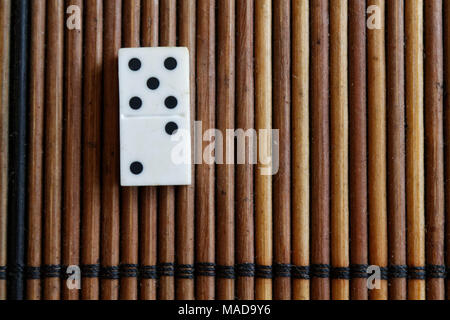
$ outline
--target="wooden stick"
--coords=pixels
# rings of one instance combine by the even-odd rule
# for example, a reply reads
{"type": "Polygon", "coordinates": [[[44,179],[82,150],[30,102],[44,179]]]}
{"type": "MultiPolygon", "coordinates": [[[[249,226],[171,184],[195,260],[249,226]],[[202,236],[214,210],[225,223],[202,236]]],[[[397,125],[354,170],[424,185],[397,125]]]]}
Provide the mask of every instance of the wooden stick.
{"type": "MultiPolygon", "coordinates": [[[[449,39],[450,33],[450,1],[444,1],[444,46],[445,44],[444,51],[445,56],[444,67],[444,77],[447,87],[450,82],[450,43],[449,39]]],[[[445,95],[444,121],[444,137],[446,142],[445,155],[445,181],[449,181],[450,177],[450,151],[448,143],[450,140],[450,99],[449,94],[445,95]]],[[[445,240],[446,248],[450,248],[450,224],[447,222],[446,227],[445,240]]],[[[446,208],[450,208],[450,187],[446,186],[445,191],[445,202],[446,208]]],[[[446,285],[447,299],[450,299],[450,279],[447,277],[446,285]]],[[[450,266],[450,254],[447,252],[445,257],[446,265],[450,266]]],[[[446,209],[446,222],[450,220],[450,210],[446,209]]]]}
{"type": "Polygon", "coordinates": [[[217,92],[217,127],[223,135],[224,139],[222,145],[222,150],[219,151],[223,158],[223,163],[216,164],[216,189],[217,203],[216,207],[217,221],[217,279],[216,283],[217,287],[217,300],[234,300],[235,296],[235,284],[234,279],[230,279],[226,272],[230,268],[234,268],[235,260],[235,236],[234,231],[235,221],[234,212],[235,198],[234,191],[235,175],[234,164],[228,164],[230,159],[234,160],[234,148],[230,148],[228,138],[227,130],[234,132],[235,124],[235,14],[235,2],[227,0],[219,0],[217,5],[219,14],[218,25],[218,47],[221,49],[218,55],[217,92]]]}
{"type": "Polygon", "coordinates": [[[7,289],[6,284],[7,245],[7,236],[8,184],[8,155],[9,125],[9,97],[10,43],[11,0],[0,1],[0,80],[0,168],[0,256],[0,300],[6,300],[7,289]]]}
{"type": "Polygon", "coordinates": [[[348,5],[347,0],[331,0],[330,5],[333,9],[330,12],[330,70],[331,110],[330,114],[331,128],[331,243],[331,255],[332,267],[336,272],[336,277],[332,281],[332,300],[349,300],[349,282],[345,275],[349,266],[349,224],[348,183],[348,91],[347,41],[348,5]]]}
{"type": "Polygon", "coordinates": [[[293,279],[293,300],[310,300],[310,286],[308,274],[304,272],[309,266],[309,155],[309,2],[305,0],[295,0],[292,4],[292,73],[292,152],[292,192],[294,201],[292,203],[292,261],[294,266],[293,279]]]}
{"type": "Polygon", "coordinates": [[[14,63],[11,63],[10,76],[10,102],[9,106],[10,114],[9,134],[11,138],[9,142],[9,153],[8,224],[8,262],[8,280],[7,297],[11,300],[22,300],[24,296],[23,270],[25,261],[25,228],[26,174],[27,115],[28,73],[28,51],[29,1],[17,1],[12,3],[11,20],[11,35],[11,55],[14,59],[14,63]]]}
{"type": "Polygon", "coordinates": [[[290,21],[291,9],[289,0],[282,0],[273,2],[273,112],[273,128],[279,130],[279,169],[277,174],[273,178],[274,241],[274,259],[275,267],[274,290],[274,299],[281,300],[291,300],[291,279],[286,277],[285,266],[291,264],[291,170],[291,137],[290,126],[291,116],[290,112],[291,104],[291,97],[290,78],[291,72],[290,49],[290,21]]]}
{"type": "MultiPolygon", "coordinates": [[[[121,189],[121,254],[120,258],[122,271],[130,271],[121,273],[120,288],[120,300],[138,300],[138,294],[137,269],[139,261],[139,255],[138,246],[139,238],[138,233],[139,231],[138,218],[139,213],[138,208],[138,187],[127,187],[121,189]]],[[[140,0],[125,0],[123,3],[123,47],[140,47],[140,0]]]]}
{"type": "MultiPolygon", "coordinates": [[[[140,218],[141,222],[140,247],[141,267],[143,271],[141,275],[140,286],[141,284],[140,297],[141,300],[156,300],[157,286],[156,276],[157,250],[157,187],[142,187],[139,194],[140,206],[140,218]]],[[[142,43],[143,47],[158,46],[159,30],[159,0],[144,0],[142,3],[142,23],[142,43]]]]}
{"type": "MultiPolygon", "coordinates": [[[[27,259],[27,267],[31,270],[39,270],[42,262],[41,254],[42,234],[43,184],[43,152],[44,130],[45,66],[45,60],[41,58],[45,56],[46,0],[32,1],[32,30],[30,66],[30,142],[30,155],[28,164],[29,168],[28,177],[28,236],[27,259]]],[[[41,300],[41,280],[37,277],[30,277],[27,281],[27,300],[41,300]]]]}
{"type": "Polygon", "coordinates": [[[104,95],[103,108],[103,123],[109,125],[103,125],[102,192],[102,217],[101,228],[102,232],[101,253],[101,262],[103,270],[103,275],[101,283],[101,300],[118,300],[118,278],[119,248],[120,216],[119,187],[119,132],[118,77],[117,57],[118,51],[121,47],[122,0],[109,0],[104,2],[104,34],[103,45],[104,49],[103,60],[104,65],[103,80],[103,92],[109,92],[104,95]]]}
{"type": "MultiPolygon", "coordinates": [[[[254,201],[253,164],[250,163],[251,147],[245,149],[245,164],[238,164],[236,167],[236,191],[235,195],[236,205],[236,261],[238,265],[236,287],[237,285],[237,298],[243,300],[254,300],[255,285],[254,278],[254,256],[254,201]],[[244,272],[240,273],[239,269],[248,270],[250,267],[250,272],[244,272]]],[[[254,0],[246,0],[244,1],[237,1],[236,6],[237,21],[236,27],[236,115],[237,127],[246,131],[254,128],[254,56],[253,52],[254,38],[254,0]]]]}
{"type": "MultiPolygon", "coordinates": [[[[64,112],[65,127],[64,134],[64,153],[63,194],[63,228],[62,261],[64,266],[80,265],[80,206],[81,196],[80,192],[81,174],[81,141],[82,119],[82,78],[83,70],[82,65],[83,35],[81,25],[78,30],[76,26],[74,29],[65,28],[65,34],[66,40],[65,49],[64,112]]],[[[63,282],[62,289],[62,298],[65,300],[78,300],[80,291],[76,288],[71,288],[63,282]]],[[[83,15],[83,0],[65,0],[65,9],[73,5],[80,9],[81,18],[83,15]]]]}
{"type": "Polygon", "coordinates": [[[328,66],[329,58],[328,54],[329,44],[328,34],[329,30],[328,19],[328,1],[320,0],[311,3],[310,42],[311,46],[310,73],[310,86],[311,130],[311,169],[311,261],[312,265],[311,298],[315,300],[330,300],[330,284],[327,276],[330,262],[329,217],[330,210],[329,205],[330,200],[329,179],[330,164],[329,155],[329,103],[328,99],[329,91],[328,66]],[[325,273],[325,277],[320,277],[318,273],[325,273]]]}
{"type": "Polygon", "coordinates": [[[264,269],[272,266],[273,253],[272,240],[272,177],[268,174],[271,169],[271,164],[265,164],[259,155],[272,156],[272,140],[267,131],[272,128],[272,11],[272,0],[258,0],[255,4],[255,82],[256,103],[255,106],[255,127],[258,133],[258,162],[257,169],[255,173],[255,219],[256,225],[255,230],[256,276],[255,298],[258,300],[268,300],[272,299],[272,280],[263,274],[264,269]]]}
{"type": "MultiPolygon", "coordinates": [[[[192,179],[192,185],[178,187],[176,191],[176,222],[176,246],[177,254],[176,261],[178,266],[176,284],[176,299],[191,300],[195,299],[194,286],[194,280],[193,275],[188,272],[192,272],[195,259],[194,252],[195,200],[195,179],[192,179]],[[187,270],[187,274],[183,274],[182,270],[187,270]]],[[[191,118],[191,132],[194,132],[194,122],[196,114],[196,67],[196,24],[196,1],[192,0],[183,0],[178,3],[179,7],[178,16],[179,20],[178,29],[179,45],[188,47],[190,55],[190,100],[191,106],[190,110],[191,118]]],[[[195,177],[195,166],[192,164],[192,177],[195,177]]],[[[194,146],[194,136],[192,133],[191,140],[192,146],[194,146]]],[[[194,154],[192,151],[192,163],[194,163],[194,154]]]]}
{"type": "MultiPolygon", "coordinates": [[[[165,266],[173,266],[175,259],[175,188],[170,186],[168,187],[161,187],[158,192],[159,197],[158,230],[158,265],[162,267],[165,266]]],[[[176,46],[176,0],[160,0],[160,46],[176,46]]],[[[175,285],[173,276],[160,276],[159,283],[159,300],[171,300],[175,299],[175,285]]]]}
{"type": "MultiPolygon", "coordinates": [[[[86,7],[85,24],[84,71],[83,148],[83,184],[82,201],[83,205],[82,212],[82,250],[81,261],[84,268],[98,273],[100,257],[100,229],[101,207],[101,170],[102,166],[101,155],[101,130],[102,108],[103,40],[103,1],[96,0],[86,7]]],[[[99,277],[82,277],[82,300],[99,300],[99,277]]]]}
{"type": "MultiPolygon", "coordinates": [[[[406,29],[406,96],[407,118],[407,233],[407,259],[409,268],[409,276],[412,277],[411,270],[420,279],[421,268],[425,267],[425,246],[424,179],[424,120],[423,116],[424,108],[424,76],[423,53],[424,48],[423,27],[423,8],[424,2],[420,0],[405,1],[406,29]]],[[[414,300],[425,299],[425,280],[411,278],[408,282],[408,298],[414,300]]]]}
{"type": "Polygon", "coordinates": [[[444,153],[443,118],[443,89],[444,85],[443,72],[443,18],[442,14],[443,6],[442,0],[424,1],[425,7],[425,104],[425,126],[426,186],[426,261],[428,270],[427,277],[427,300],[445,300],[444,272],[445,260],[444,253],[445,212],[444,185],[444,153]]]}
{"type": "Polygon", "coordinates": [[[62,177],[63,101],[63,85],[64,33],[65,24],[64,19],[64,1],[50,0],[47,4],[47,44],[46,87],[46,109],[45,114],[46,118],[45,147],[45,203],[44,207],[45,213],[44,224],[45,228],[44,241],[44,268],[49,270],[48,274],[44,274],[44,299],[51,300],[60,300],[60,279],[58,275],[61,261],[61,211],[62,177]]]}
{"type": "Polygon", "coordinates": [[[356,0],[349,0],[349,19],[348,23],[349,33],[348,43],[349,49],[349,93],[349,190],[350,216],[350,237],[351,241],[350,254],[352,270],[352,277],[350,287],[350,295],[352,300],[368,300],[367,280],[363,275],[367,272],[368,257],[367,210],[367,115],[366,56],[366,1],[356,0]]]}
{"type": "MultiPolygon", "coordinates": [[[[406,183],[405,170],[406,159],[405,132],[405,85],[404,42],[404,1],[387,1],[387,5],[387,83],[387,115],[388,143],[387,147],[388,157],[388,209],[389,231],[389,264],[393,270],[406,266],[406,231],[405,227],[406,213],[406,199],[405,187],[406,183]]],[[[390,278],[389,297],[394,300],[405,300],[407,295],[406,278],[401,275],[390,278]]]]}
{"type": "MultiPolygon", "coordinates": [[[[215,295],[214,279],[211,272],[211,267],[215,262],[215,202],[214,196],[215,188],[214,183],[215,175],[214,164],[210,164],[203,159],[202,164],[197,166],[196,177],[197,192],[196,195],[196,257],[197,267],[196,288],[196,298],[200,300],[205,300],[214,299],[215,295]]],[[[202,136],[207,130],[215,127],[215,0],[199,0],[197,3],[197,73],[197,108],[198,120],[202,122],[202,129],[200,133],[202,136]]],[[[208,141],[204,141],[200,146],[202,153],[205,147],[214,142],[208,141]]]]}
{"type": "MultiPolygon", "coordinates": [[[[387,175],[386,170],[386,86],[385,31],[385,0],[369,0],[367,4],[369,8],[376,5],[378,9],[370,13],[377,15],[375,22],[380,24],[368,28],[367,34],[368,40],[368,152],[368,190],[369,194],[368,198],[369,210],[369,250],[370,264],[383,268],[387,268],[388,262],[387,216],[386,183],[387,175]]],[[[370,298],[373,300],[383,300],[388,299],[387,282],[383,277],[380,281],[380,289],[376,288],[370,291],[370,298]]]]}

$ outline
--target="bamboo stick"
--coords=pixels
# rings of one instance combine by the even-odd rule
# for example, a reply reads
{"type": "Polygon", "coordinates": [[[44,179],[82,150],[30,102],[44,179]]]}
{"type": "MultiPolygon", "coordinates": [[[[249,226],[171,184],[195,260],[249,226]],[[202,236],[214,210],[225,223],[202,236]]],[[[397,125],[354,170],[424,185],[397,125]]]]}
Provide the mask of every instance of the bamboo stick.
{"type": "MultiPolygon", "coordinates": [[[[368,199],[369,209],[369,250],[370,264],[384,269],[388,266],[387,212],[386,189],[386,90],[385,27],[385,0],[368,0],[368,6],[377,6],[378,9],[371,13],[376,15],[375,26],[369,27],[367,32],[368,40],[368,153],[368,189],[369,195],[368,199]],[[377,23],[381,23],[379,29],[377,23]]],[[[380,280],[380,289],[376,288],[370,291],[370,298],[373,300],[384,300],[388,298],[387,283],[383,276],[380,280]]]]}
{"type": "MultiPolygon", "coordinates": [[[[192,273],[195,259],[194,252],[195,201],[195,179],[193,179],[191,185],[178,187],[176,191],[176,221],[179,221],[176,225],[176,245],[177,255],[176,259],[178,267],[176,277],[176,299],[191,300],[195,299],[194,286],[194,276],[192,273]]],[[[196,71],[195,67],[196,59],[196,1],[192,0],[183,0],[178,3],[179,7],[178,14],[179,21],[178,28],[179,45],[187,47],[190,55],[190,98],[191,132],[194,132],[194,122],[196,115],[196,71]]],[[[195,166],[192,164],[192,177],[195,177],[195,166]]],[[[191,140],[191,145],[194,146],[194,136],[192,133],[191,140]]],[[[192,163],[194,163],[194,154],[192,151],[192,163]]]]}
{"type": "Polygon", "coordinates": [[[109,92],[104,96],[103,107],[103,123],[109,124],[103,126],[102,195],[102,213],[101,230],[102,234],[101,247],[102,278],[101,285],[101,300],[118,300],[118,278],[119,248],[120,216],[119,175],[119,123],[117,55],[121,45],[122,0],[109,0],[104,2],[104,34],[103,45],[104,49],[103,60],[104,65],[103,80],[103,92],[109,92]]]}
{"type": "Polygon", "coordinates": [[[8,218],[8,275],[7,297],[11,300],[24,300],[24,289],[23,272],[25,260],[25,239],[26,165],[27,120],[28,68],[28,47],[29,1],[15,1],[11,7],[11,35],[11,55],[14,59],[10,71],[10,102],[9,106],[10,114],[9,134],[11,138],[9,142],[9,159],[8,218]]]}
{"type": "Polygon", "coordinates": [[[349,49],[349,130],[349,193],[350,215],[350,252],[351,272],[350,295],[352,300],[368,300],[367,280],[365,276],[367,270],[368,258],[367,211],[367,101],[366,67],[367,65],[366,56],[366,1],[349,0],[349,19],[348,23],[349,33],[348,43],[349,49]]]}
{"type": "Polygon", "coordinates": [[[46,129],[45,136],[45,199],[44,210],[45,214],[44,221],[44,263],[45,267],[44,278],[44,300],[60,300],[60,286],[61,240],[61,212],[62,178],[62,168],[63,110],[63,75],[64,45],[64,1],[50,0],[47,4],[47,41],[46,90],[45,125],[46,129]]]}
{"type": "Polygon", "coordinates": [[[216,282],[217,290],[217,300],[235,300],[235,286],[234,277],[229,275],[230,268],[234,271],[235,257],[235,236],[234,232],[235,218],[235,196],[234,191],[235,175],[234,164],[229,164],[228,159],[234,160],[234,148],[230,148],[227,130],[234,132],[235,122],[235,8],[235,1],[225,0],[219,0],[217,6],[219,12],[218,23],[218,46],[221,50],[218,55],[217,86],[217,128],[222,132],[224,139],[220,153],[223,158],[223,163],[216,166],[216,188],[217,240],[217,278],[216,282]]]}
{"type": "Polygon", "coordinates": [[[444,183],[444,144],[443,121],[443,89],[444,85],[443,72],[443,18],[442,14],[443,6],[442,0],[424,1],[425,7],[425,104],[425,132],[426,194],[426,247],[427,279],[427,300],[445,300],[445,288],[444,277],[445,273],[444,250],[445,214],[444,183]]]}
{"type": "Polygon", "coordinates": [[[423,53],[424,48],[423,25],[423,8],[424,2],[420,0],[405,1],[406,40],[406,97],[407,119],[407,231],[407,258],[409,270],[408,293],[408,298],[412,300],[420,300],[425,299],[425,282],[421,275],[421,270],[425,265],[425,251],[424,174],[424,120],[423,116],[424,108],[424,76],[423,53]]]}
{"type": "MultiPolygon", "coordinates": [[[[173,266],[175,259],[175,190],[173,186],[159,188],[158,193],[159,197],[158,202],[159,206],[158,221],[158,265],[163,266],[173,266]]],[[[160,0],[160,46],[176,46],[176,0],[160,0]]],[[[159,281],[159,299],[164,300],[171,300],[175,299],[175,288],[174,277],[161,275],[159,281]]]]}
{"type": "MultiPolygon", "coordinates": [[[[156,270],[157,256],[157,187],[144,187],[140,189],[139,197],[140,203],[141,236],[140,247],[141,275],[140,286],[141,284],[140,297],[141,300],[156,300],[157,292],[156,270]]],[[[143,47],[157,46],[159,37],[159,0],[142,0],[142,20],[141,24],[142,38],[142,43],[143,47]]]]}
{"type": "Polygon", "coordinates": [[[7,221],[8,199],[8,166],[9,112],[9,97],[10,41],[11,1],[8,0],[0,2],[0,90],[0,300],[6,300],[7,289],[6,284],[7,246],[7,221]]]}
{"type": "MultiPolygon", "coordinates": [[[[63,198],[63,231],[62,254],[62,262],[64,266],[80,265],[80,206],[81,196],[80,192],[81,174],[81,139],[82,117],[82,85],[83,63],[82,59],[83,41],[83,35],[81,25],[80,28],[70,29],[65,27],[65,36],[66,42],[65,46],[64,113],[65,126],[64,133],[64,147],[63,198]]],[[[73,289],[63,283],[62,288],[62,298],[65,300],[79,300],[79,292],[77,288],[73,289]]],[[[70,6],[77,6],[80,11],[80,20],[83,16],[83,0],[65,0],[65,8],[70,8],[70,6]]]]}
{"type": "MultiPolygon", "coordinates": [[[[253,165],[250,161],[250,156],[252,151],[249,146],[245,151],[245,163],[236,165],[236,261],[238,265],[236,287],[237,285],[237,298],[243,300],[253,300],[255,296],[254,265],[254,200],[253,165]]],[[[236,118],[237,128],[243,129],[246,132],[254,128],[254,94],[255,90],[254,83],[254,56],[253,52],[254,38],[254,0],[236,1],[236,13],[237,17],[236,26],[236,118]]]]}
{"type": "MultiPolygon", "coordinates": [[[[214,182],[215,174],[214,165],[207,163],[204,158],[202,164],[197,166],[196,177],[197,192],[196,197],[196,260],[197,264],[196,291],[196,298],[200,300],[205,300],[214,299],[215,295],[215,290],[213,274],[210,270],[215,262],[215,220],[214,213],[215,209],[214,188],[214,182]]],[[[215,127],[215,0],[198,0],[197,5],[197,92],[197,119],[202,122],[202,137],[207,130],[215,127]]],[[[215,142],[205,141],[200,145],[202,153],[206,146],[215,142]]]]}
{"type": "MultiPolygon", "coordinates": [[[[449,39],[450,33],[450,1],[444,1],[444,7],[443,11],[444,15],[444,65],[444,77],[447,87],[450,82],[450,43],[449,39]]],[[[449,162],[450,151],[448,143],[450,140],[450,99],[448,95],[445,95],[444,120],[444,125],[445,151],[445,181],[449,181],[450,177],[450,160],[449,162]]],[[[450,224],[447,222],[446,227],[445,240],[446,248],[450,248],[450,224]]],[[[446,185],[445,192],[445,204],[446,208],[450,208],[450,188],[446,185]]],[[[446,283],[447,299],[450,299],[450,279],[447,278],[446,283]]],[[[446,265],[450,266],[450,254],[447,252],[445,257],[446,265]]],[[[446,221],[450,221],[450,210],[446,209],[446,221]]]]}
{"type": "Polygon", "coordinates": [[[99,281],[98,277],[100,256],[100,229],[101,207],[101,130],[102,108],[102,85],[103,63],[103,1],[96,0],[86,7],[84,62],[84,79],[83,146],[83,156],[82,229],[82,253],[81,257],[82,269],[86,269],[91,276],[83,275],[81,292],[83,300],[99,300],[99,281]]]}
{"type": "Polygon", "coordinates": [[[291,105],[291,96],[290,77],[291,73],[290,48],[290,23],[291,8],[289,0],[282,0],[273,2],[273,128],[279,130],[279,169],[277,174],[273,176],[274,244],[274,259],[275,267],[274,290],[274,299],[281,300],[291,300],[291,283],[290,274],[285,272],[285,267],[291,265],[291,166],[291,136],[290,127],[291,115],[290,111],[291,105]]]}
{"type": "Polygon", "coordinates": [[[404,0],[388,1],[387,12],[387,101],[388,150],[388,208],[389,230],[389,265],[394,272],[390,272],[389,298],[395,300],[405,300],[407,293],[405,274],[396,270],[402,270],[406,264],[406,232],[405,225],[406,215],[405,186],[406,182],[405,171],[406,158],[405,143],[405,85],[404,42],[404,0]]]}
{"type": "Polygon", "coordinates": [[[348,173],[348,95],[347,34],[348,4],[346,0],[332,0],[329,5],[334,9],[330,11],[330,73],[330,89],[331,93],[330,108],[331,134],[331,246],[331,257],[332,267],[336,274],[332,281],[332,300],[349,300],[349,292],[348,270],[349,266],[349,236],[348,173]]]}
{"type": "Polygon", "coordinates": [[[328,55],[329,43],[328,34],[329,30],[328,19],[328,1],[320,0],[311,3],[310,38],[311,59],[310,64],[310,100],[312,113],[310,117],[311,133],[311,179],[311,262],[312,266],[311,295],[312,300],[329,300],[330,296],[329,271],[330,254],[329,223],[329,215],[330,211],[329,204],[330,199],[329,180],[330,165],[329,154],[329,103],[328,98],[329,92],[328,65],[329,59],[328,55]]]}
{"type": "Polygon", "coordinates": [[[255,2],[255,96],[255,127],[258,133],[258,162],[257,169],[255,173],[255,228],[256,278],[255,298],[258,300],[268,300],[272,299],[272,286],[271,271],[269,275],[263,272],[264,268],[271,268],[273,256],[272,237],[272,177],[266,173],[272,164],[265,164],[260,155],[272,156],[272,139],[266,131],[272,129],[272,24],[272,0],[262,0],[255,2]]]}
{"type": "Polygon", "coordinates": [[[27,267],[29,271],[27,277],[27,300],[41,300],[41,281],[38,273],[32,272],[34,270],[39,270],[42,262],[42,229],[43,189],[43,152],[44,130],[45,66],[45,60],[41,58],[45,55],[46,17],[46,0],[32,1],[32,30],[30,66],[30,135],[30,155],[28,164],[29,168],[28,175],[28,230],[27,267]]]}
{"type": "MultiPolygon", "coordinates": [[[[120,259],[121,263],[120,300],[138,300],[138,295],[137,268],[139,261],[139,255],[138,246],[139,240],[138,230],[139,232],[138,217],[139,213],[138,208],[138,187],[125,187],[121,189],[121,248],[120,259]]],[[[140,47],[140,0],[125,0],[123,3],[123,47],[140,47]]]]}
{"type": "Polygon", "coordinates": [[[308,273],[304,272],[309,266],[309,155],[309,2],[305,0],[294,0],[292,4],[292,74],[292,154],[292,200],[292,239],[293,287],[292,298],[296,300],[310,300],[310,286],[308,273]]]}

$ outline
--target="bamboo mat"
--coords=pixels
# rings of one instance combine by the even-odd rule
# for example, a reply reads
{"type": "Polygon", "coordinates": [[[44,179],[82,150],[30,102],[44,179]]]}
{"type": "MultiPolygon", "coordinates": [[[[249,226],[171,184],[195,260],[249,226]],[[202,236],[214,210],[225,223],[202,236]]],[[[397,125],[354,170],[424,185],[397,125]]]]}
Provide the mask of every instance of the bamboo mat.
{"type": "Polygon", "coordinates": [[[450,230],[447,222],[450,205],[450,162],[447,148],[450,137],[450,101],[446,95],[450,72],[450,1],[442,0],[13,0],[0,0],[0,300],[99,300],[213,300],[349,300],[442,300],[450,297],[446,265],[450,265],[450,230]],[[184,46],[190,50],[192,129],[201,121],[201,129],[192,136],[195,157],[210,154],[218,136],[211,137],[210,131],[256,132],[255,144],[259,162],[252,164],[252,147],[235,155],[235,146],[214,154],[235,162],[224,164],[205,161],[192,166],[193,184],[180,187],[119,187],[119,112],[117,55],[121,47],[184,46]],[[272,156],[271,161],[262,161],[261,155],[272,156]],[[238,158],[246,158],[244,163],[235,164],[238,158]],[[274,128],[271,135],[261,134],[274,128]]]}

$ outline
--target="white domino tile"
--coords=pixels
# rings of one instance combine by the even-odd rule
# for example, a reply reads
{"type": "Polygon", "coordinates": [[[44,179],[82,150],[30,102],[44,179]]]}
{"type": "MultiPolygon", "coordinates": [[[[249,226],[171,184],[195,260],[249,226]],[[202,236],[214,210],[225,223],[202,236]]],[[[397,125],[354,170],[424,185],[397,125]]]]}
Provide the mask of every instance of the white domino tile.
{"type": "Polygon", "coordinates": [[[187,48],[173,47],[159,47],[155,48],[124,48],[119,51],[120,128],[120,156],[121,186],[153,186],[186,185],[191,184],[191,155],[189,61],[189,54],[187,48]]]}

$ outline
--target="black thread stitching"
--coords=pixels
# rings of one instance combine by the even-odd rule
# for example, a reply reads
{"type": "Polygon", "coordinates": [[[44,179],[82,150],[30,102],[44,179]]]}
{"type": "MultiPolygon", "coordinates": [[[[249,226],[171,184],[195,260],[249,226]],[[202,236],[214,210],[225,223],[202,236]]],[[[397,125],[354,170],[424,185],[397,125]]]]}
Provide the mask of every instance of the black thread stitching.
{"type": "Polygon", "coordinates": [[[408,269],[408,279],[419,280],[425,280],[426,278],[426,268],[424,267],[415,267],[409,266],[408,269]]]}
{"type": "Polygon", "coordinates": [[[255,264],[253,263],[242,263],[236,265],[236,273],[238,277],[255,277],[255,264]]]}
{"type": "Polygon", "coordinates": [[[177,265],[175,271],[175,277],[179,279],[190,279],[190,280],[194,279],[194,271],[195,273],[194,265],[188,264],[179,264],[181,265],[177,265]]]}
{"type": "Polygon", "coordinates": [[[255,277],[255,264],[253,263],[242,263],[236,265],[236,273],[238,277],[255,277]]]}
{"type": "Polygon", "coordinates": [[[14,265],[8,265],[6,269],[5,270],[7,273],[7,278],[20,281],[20,280],[24,279],[23,278],[25,267],[22,265],[12,264],[14,265]]]}
{"type": "Polygon", "coordinates": [[[353,264],[351,265],[350,266],[350,270],[351,278],[354,279],[367,279],[368,277],[368,271],[367,273],[368,265],[366,264],[353,264]]]}
{"type": "Polygon", "coordinates": [[[235,267],[233,266],[229,266],[217,265],[216,268],[216,274],[218,278],[225,279],[235,279],[235,267]]]}
{"type": "MultiPolygon", "coordinates": [[[[387,267],[378,267],[380,271],[380,280],[389,280],[389,268],[387,267]]],[[[376,270],[374,270],[371,272],[370,273],[368,269],[367,271],[367,277],[370,276],[371,276],[376,273],[376,270]]]]}
{"type": "Polygon", "coordinates": [[[41,279],[41,267],[27,266],[25,269],[25,276],[27,280],[37,280],[41,279]]]}
{"type": "Polygon", "coordinates": [[[139,272],[138,268],[139,268],[138,264],[121,264],[120,267],[120,276],[124,278],[136,278],[139,276],[139,272]]]}
{"type": "Polygon", "coordinates": [[[74,271],[69,274],[67,272],[68,267],[64,265],[61,265],[60,278],[64,280],[66,280],[76,272],[74,271]]]}
{"type": "Polygon", "coordinates": [[[429,279],[445,279],[447,276],[446,266],[442,265],[427,265],[426,268],[426,277],[429,279]]]}
{"type": "Polygon", "coordinates": [[[157,279],[158,277],[158,273],[157,266],[153,265],[148,265],[144,266],[141,266],[139,272],[140,277],[143,279],[157,279]]]}
{"type": "Polygon", "coordinates": [[[213,263],[196,263],[195,266],[195,272],[197,276],[214,277],[216,276],[215,270],[215,266],[217,266],[213,263]]]}
{"type": "Polygon", "coordinates": [[[164,276],[165,277],[174,277],[175,273],[175,264],[173,263],[159,263],[157,267],[158,271],[158,276],[160,277],[164,276]]]}
{"type": "Polygon", "coordinates": [[[82,265],[80,269],[81,269],[81,274],[83,278],[98,278],[100,277],[101,269],[100,264],[85,264],[87,265],[82,265]]]}
{"type": "Polygon", "coordinates": [[[61,278],[61,274],[63,267],[60,265],[44,265],[42,268],[42,277],[45,278],[61,278]]]}
{"type": "Polygon", "coordinates": [[[394,279],[408,278],[408,267],[405,265],[390,265],[389,268],[389,278],[394,279]]]}
{"type": "Polygon", "coordinates": [[[291,277],[291,268],[292,268],[291,264],[283,264],[277,263],[279,264],[275,264],[273,268],[274,270],[274,276],[277,278],[283,278],[287,277],[287,278],[291,277]]]}
{"type": "Polygon", "coordinates": [[[273,277],[272,266],[256,265],[255,268],[255,274],[256,278],[265,279],[272,279],[273,277]]]}
{"type": "Polygon", "coordinates": [[[330,265],[326,264],[315,264],[311,265],[311,277],[314,278],[329,278],[330,276],[330,265]]]}
{"type": "Polygon", "coordinates": [[[388,280],[389,278],[389,268],[387,267],[380,267],[381,276],[381,280],[388,280]]]}
{"type": "Polygon", "coordinates": [[[7,267],[5,266],[0,266],[0,280],[6,280],[7,278],[7,267]]]}
{"type": "Polygon", "coordinates": [[[102,279],[115,280],[121,279],[120,278],[120,268],[117,266],[102,266],[101,268],[101,272],[100,274],[102,279]]]}
{"type": "Polygon", "coordinates": [[[310,267],[308,266],[294,266],[293,264],[291,271],[292,276],[294,279],[298,279],[309,280],[310,278],[310,267]]]}
{"type": "Polygon", "coordinates": [[[332,279],[349,280],[351,277],[351,271],[349,267],[332,267],[331,270],[330,275],[332,279]]]}

